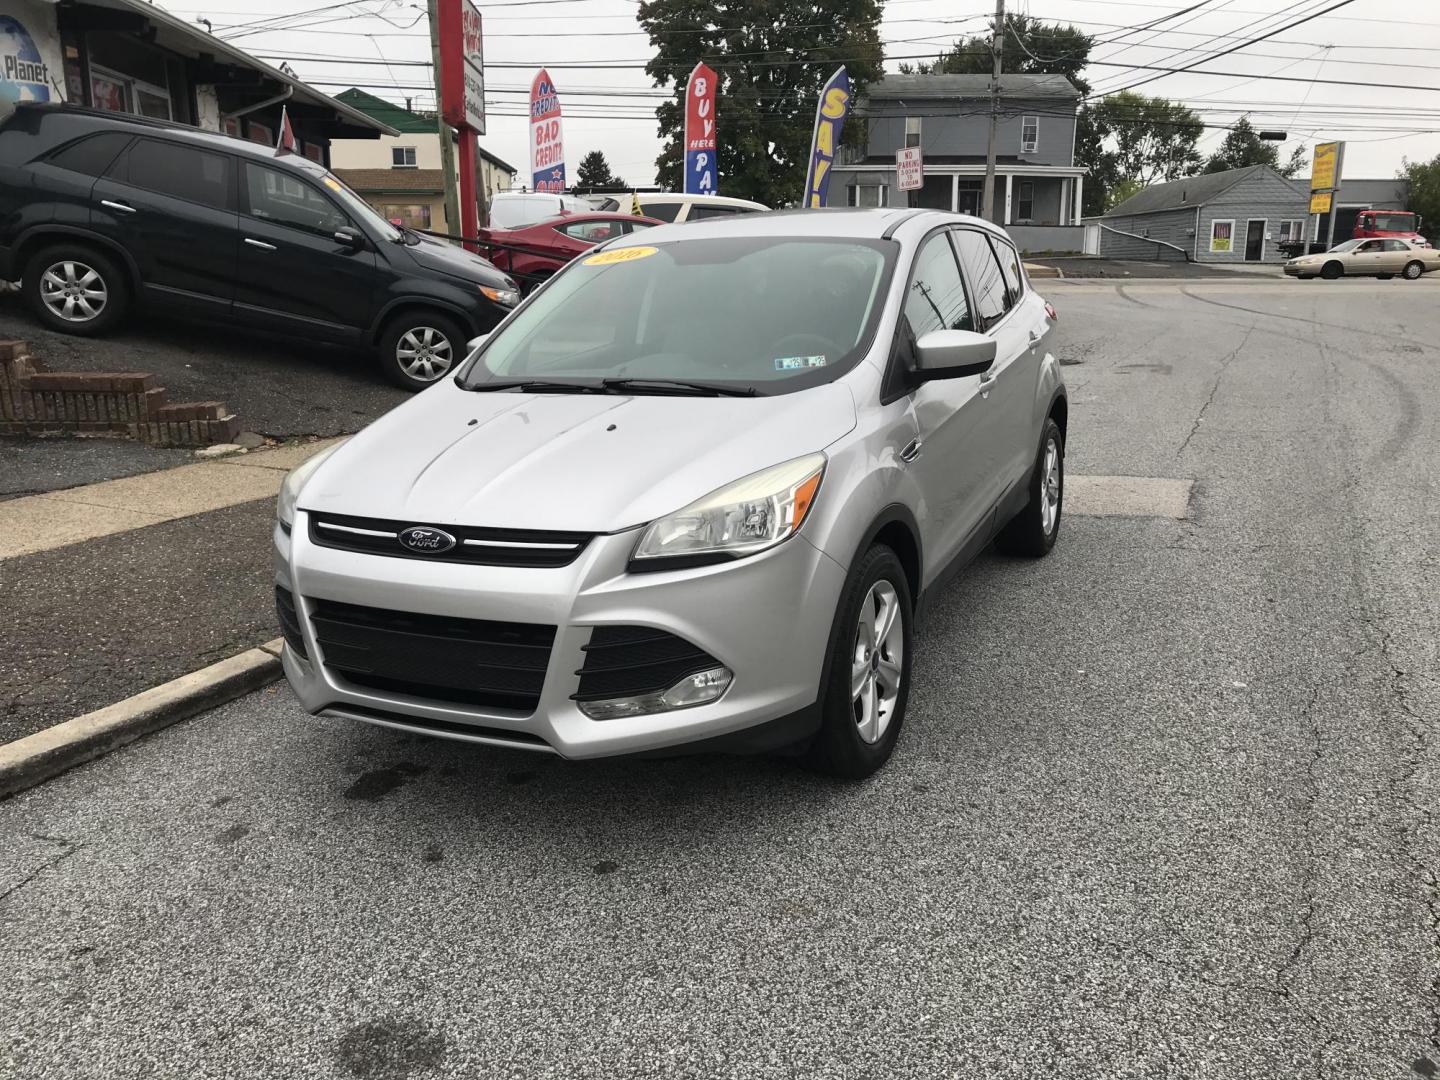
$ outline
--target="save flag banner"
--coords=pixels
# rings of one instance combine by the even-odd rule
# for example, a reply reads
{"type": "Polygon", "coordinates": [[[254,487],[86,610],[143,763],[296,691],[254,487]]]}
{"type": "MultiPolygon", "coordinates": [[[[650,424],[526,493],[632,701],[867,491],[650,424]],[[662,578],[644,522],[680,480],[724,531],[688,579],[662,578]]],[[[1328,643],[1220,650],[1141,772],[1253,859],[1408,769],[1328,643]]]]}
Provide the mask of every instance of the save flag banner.
{"type": "Polygon", "coordinates": [[[547,71],[542,68],[532,82],[530,97],[530,158],[533,188],[536,192],[561,193],[565,187],[565,172],[561,110],[557,91],[547,71]]]}
{"type": "Polygon", "coordinates": [[[844,123],[851,106],[851,86],[846,68],[842,66],[834,73],[821,90],[819,98],[802,205],[808,208],[816,208],[825,206],[831,172],[844,123]]]}
{"type": "Polygon", "coordinates": [[[703,62],[696,65],[690,74],[687,84],[685,114],[685,160],[684,193],[689,194],[716,194],[718,185],[718,172],[716,162],[716,111],[717,81],[715,72],[703,62]]]}

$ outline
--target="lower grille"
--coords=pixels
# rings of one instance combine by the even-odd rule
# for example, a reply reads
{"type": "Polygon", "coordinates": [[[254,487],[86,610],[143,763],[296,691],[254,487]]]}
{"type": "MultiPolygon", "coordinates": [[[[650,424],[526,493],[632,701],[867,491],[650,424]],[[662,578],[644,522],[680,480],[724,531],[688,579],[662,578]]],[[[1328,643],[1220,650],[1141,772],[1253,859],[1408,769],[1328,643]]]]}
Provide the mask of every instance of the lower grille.
{"type": "Polygon", "coordinates": [[[538,706],[555,634],[555,626],[467,619],[401,612],[323,600],[310,600],[311,622],[325,666],[354,684],[371,689],[474,706],[531,712],[538,706]]]}
{"type": "Polygon", "coordinates": [[[543,738],[532,733],[458,723],[364,707],[342,702],[323,707],[320,712],[334,712],[351,717],[367,718],[433,732],[439,734],[470,738],[481,738],[509,743],[521,749],[549,750],[553,752],[553,747],[543,738]]]}
{"type": "Polygon", "coordinates": [[[579,691],[571,696],[574,701],[591,701],[633,696],[666,690],[686,676],[720,666],[720,662],[700,648],[677,636],[661,630],[636,626],[608,626],[595,628],[585,649],[585,664],[577,673],[580,677],[579,691]]]}
{"type": "Polygon", "coordinates": [[[294,603],[293,596],[288,589],[278,586],[275,589],[275,601],[278,621],[287,647],[302,657],[308,657],[294,603]]]}

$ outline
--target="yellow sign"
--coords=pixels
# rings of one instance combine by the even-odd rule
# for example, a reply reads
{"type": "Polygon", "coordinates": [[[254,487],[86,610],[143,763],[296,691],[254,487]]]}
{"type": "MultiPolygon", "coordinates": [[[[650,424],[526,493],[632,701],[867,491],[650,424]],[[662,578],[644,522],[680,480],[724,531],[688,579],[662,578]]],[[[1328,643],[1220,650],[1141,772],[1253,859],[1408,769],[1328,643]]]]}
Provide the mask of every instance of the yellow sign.
{"type": "Polygon", "coordinates": [[[1322,214],[1330,212],[1332,204],[1333,193],[1329,192],[1312,193],[1310,199],[1309,212],[1313,214],[1322,214]]]}
{"type": "Polygon", "coordinates": [[[584,260],[584,265],[590,265],[601,266],[634,261],[654,255],[658,249],[654,247],[628,247],[601,252],[591,256],[584,260]]]}
{"type": "Polygon", "coordinates": [[[1311,191],[1334,190],[1339,184],[1339,158],[1342,144],[1337,142],[1316,145],[1312,162],[1311,191]]]}

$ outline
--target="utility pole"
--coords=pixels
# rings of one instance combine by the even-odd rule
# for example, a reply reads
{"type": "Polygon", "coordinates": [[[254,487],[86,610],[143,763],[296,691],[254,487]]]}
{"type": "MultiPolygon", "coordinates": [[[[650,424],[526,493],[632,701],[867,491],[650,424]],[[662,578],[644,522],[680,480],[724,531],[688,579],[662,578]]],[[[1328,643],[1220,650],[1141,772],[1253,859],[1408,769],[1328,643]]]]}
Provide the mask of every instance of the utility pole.
{"type": "Polygon", "coordinates": [[[994,202],[996,163],[996,145],[997,141],[1000,103],[1000,83],[1005,25],[1004,0],[996,0],[995,20],[993,28],[991,45],[993,70],[991,88],[991,107],[984,187],[982,195],[982,216],[989,221],[996,221],[994,202]]]}
{"type": "Polygon", "coordinates": [[[442,169],[445,187],[444,202],[447,233],[456,234],[462,233],[455,163],[454,137],[452,130],[444,120],[441,105],[441,72],[439,26],[437,0],[427,0],[427,6],[432,53],[432,63],[436,108],[436,118],[440,145],[442,169]]]}

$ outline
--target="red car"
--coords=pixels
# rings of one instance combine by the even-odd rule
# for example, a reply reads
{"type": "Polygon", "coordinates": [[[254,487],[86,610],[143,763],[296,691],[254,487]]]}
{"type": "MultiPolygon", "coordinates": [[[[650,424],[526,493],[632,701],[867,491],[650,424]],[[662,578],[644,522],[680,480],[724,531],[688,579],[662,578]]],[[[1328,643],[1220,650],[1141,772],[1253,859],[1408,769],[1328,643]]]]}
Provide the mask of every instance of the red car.
{"type": "Polygon", "coordinates": [[[665,223],[657,219],[621,213],[596,212],[564,215],[514,230],[480,229],[481,239],[495,245],[511,245],[521,250],[512,250],[508,247],[481,245],[480,253],[497,267],[517,277],[526,293],[564,266],[567,262],[598,244],[618,236],[665,223]]]}

